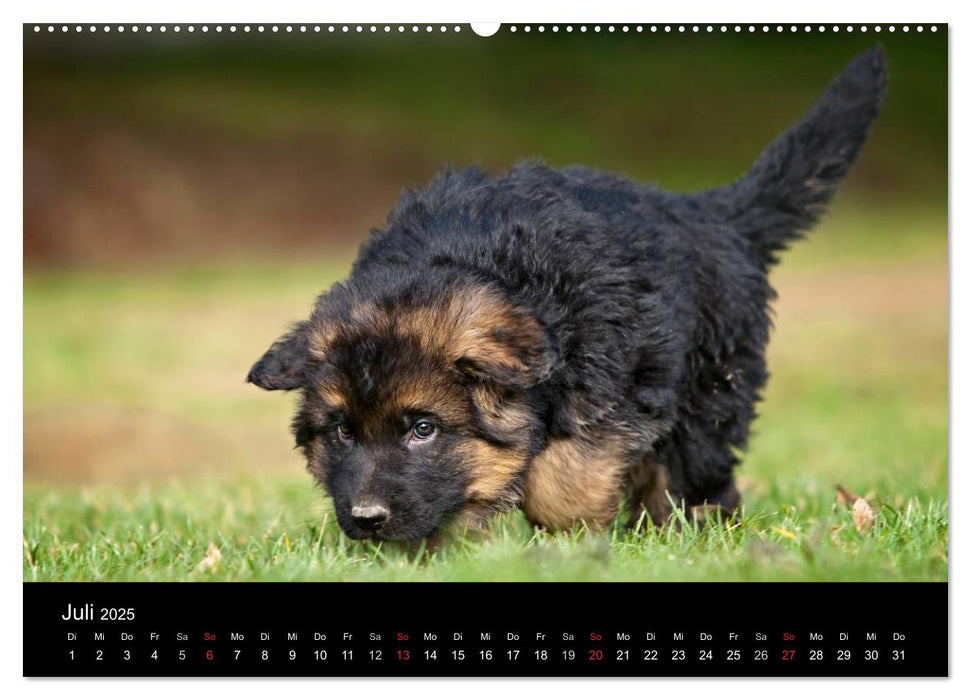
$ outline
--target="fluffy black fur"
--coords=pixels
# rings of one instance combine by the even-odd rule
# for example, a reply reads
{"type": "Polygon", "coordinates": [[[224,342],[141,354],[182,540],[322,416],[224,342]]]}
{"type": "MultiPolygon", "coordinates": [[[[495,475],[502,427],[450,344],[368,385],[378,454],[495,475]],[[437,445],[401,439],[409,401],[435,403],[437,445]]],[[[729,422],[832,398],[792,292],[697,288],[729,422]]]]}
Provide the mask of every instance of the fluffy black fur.
{"type": "MultiPolygon", "coordinates": [[[[879,110],[886,84],[886,62],[880,47],[854,58],[807,115],[770,144],[747,174],[732,185],[694,195],[667,193],[619,176],[580,167],[554,169],[529,161],[495,177],[474,168],[440,175],[425,188],[408,191],[362,249],[349,279],[321,297],[313,318],[279,341],[252,369],[248,380],[265,388],[309,388],[323,370],[392,381],[381,366],[395,351],[388,347],[369,358],[365,344],[342,360],[307,356],[306,328],[341,322],[364,300],[385,304],[432,305],[458,288],[483,284],[536,318],[545,336],[541,347],[523,347],[524,362],[535,371],[524,377],[485,377],[523,398],[538,423],[523,429],[531,431],[523,473],[528,473],[530,457],[556,438],[580,438],[589,443],[623,432],[625,459],[632,466],[649,457],[668,470],[668,492],[688,505],[710,503],[734,510],[739,502],[732,475],[767,377],[764,353],[770,330],[769,303],[774,293],[766,276],[777,255],[817,220],[860,149],[879,110]]],[[[462,509],[462,498],[453,478],[448,503],[423,516],[420,528],[399,530],[394,536],[422,536],[432,532],[444,513],[462,509]]],[[[339,492],[348,472],[330,452],[329,485],[340,510],[360,494],[339,492]]],[[[394,488],[419,491],[435,467],[431,463],[394,488]]],[[[306,397],[296,430],[311,430],[306,397]]],[[[524,480],[521,474],[505,498],[515,502],[524,480]]],[[[345,516],[340,522],[351,534],[362,535],[345,516]]]]}

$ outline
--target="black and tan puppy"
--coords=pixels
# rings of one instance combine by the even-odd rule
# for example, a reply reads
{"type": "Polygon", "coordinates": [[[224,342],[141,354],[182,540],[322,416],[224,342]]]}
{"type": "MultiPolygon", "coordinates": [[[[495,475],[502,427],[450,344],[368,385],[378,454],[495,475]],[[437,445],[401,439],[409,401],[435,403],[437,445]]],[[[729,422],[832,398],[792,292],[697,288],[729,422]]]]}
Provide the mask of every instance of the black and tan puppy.
{"type": "Polygon", "coordinates": [[[764,351],[769,335],[768,305],[773,293],[766,276],[778,253],[812,226],[856,156],[879,109],[886,82],[885,55],[877,48],[855,58],[802,120],[772,142],[745,177],[725,187],[692,195],[666,193],[621,177],[578,167],[555,170],[531,161],[495,178],[475,169],[444,173],[424,188],[407,192],[363,247],[348,279],[321,295],[311,316],[277,341],[253,367],[247,380],[266,389],[301,390],[293,429],[314,476],[331,494],[341,528],[353,538],[410,539],[427,537],[455,516],[470,521],[520,505],[534,524],[551,528],[610,523],[626,495],[637,515],[645,511],[655,523],[669,517],[669,501],[735,510],[740,502],[732,475],[767,377],[764,351]]]}

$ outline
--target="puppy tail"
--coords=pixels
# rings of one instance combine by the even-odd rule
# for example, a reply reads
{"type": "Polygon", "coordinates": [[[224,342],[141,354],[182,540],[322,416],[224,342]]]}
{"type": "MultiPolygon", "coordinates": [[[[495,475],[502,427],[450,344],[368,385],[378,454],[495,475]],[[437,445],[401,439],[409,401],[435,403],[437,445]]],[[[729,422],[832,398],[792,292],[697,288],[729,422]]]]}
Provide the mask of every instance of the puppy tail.
{"type": "Polygon", "coordinates": [[[777,253],[802,236],[823,214],[841,179],[845,176],[862,146],[882,104],[887,84],[887,61],[882,47],[877,45],[851,61],[804,117],[777,138],[766,148],[746,175],[732,185],[698,195],[706,208],[730,223],[756,244],[767,263],[775,262],[777,253]]]}

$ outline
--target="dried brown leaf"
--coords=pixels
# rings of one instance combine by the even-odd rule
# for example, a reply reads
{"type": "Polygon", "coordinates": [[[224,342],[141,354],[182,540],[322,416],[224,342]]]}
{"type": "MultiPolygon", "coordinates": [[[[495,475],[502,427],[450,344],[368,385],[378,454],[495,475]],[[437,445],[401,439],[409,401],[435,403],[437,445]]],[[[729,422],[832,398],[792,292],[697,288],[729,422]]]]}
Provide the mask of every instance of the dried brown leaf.
{"type": "Polygon", "coordinates": [[[850,507],[860,498],[840,485],[836,485],[837,497],[837,501],[842,505],[850,507]]]}
{"type": "Polygon", "coordinates": [[[873,528],[876,517],[876,512],[867,500],[859,497],[853,504],[851,511],[852,518],[857,531],[862,535],[868,534],[873,528]]]}

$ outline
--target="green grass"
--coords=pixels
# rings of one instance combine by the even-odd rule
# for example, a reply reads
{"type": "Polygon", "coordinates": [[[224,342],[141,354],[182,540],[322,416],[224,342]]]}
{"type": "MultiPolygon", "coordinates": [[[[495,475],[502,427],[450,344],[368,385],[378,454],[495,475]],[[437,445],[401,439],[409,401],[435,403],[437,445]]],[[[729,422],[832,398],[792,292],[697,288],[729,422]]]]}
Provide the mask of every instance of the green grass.
{"type": "Polygon", "coordinates": [[[284,477],[185,482],[158,489],[97,487],[77,491],[31,490],[25,499],[24,580],[319,580],[323,581],[416,580],[426,581],[569,580],[755,580],[942,580],[947,574],[947,503],[934,499],[881,504],[873,533],[858,535],[846,509],[834,504],[830,493],[815,494],[801,508],[769,497],[752,503],[739,524],[624,531],[620,528],[604,533],[577,531],[554,535],[533,531],[518,513],[501,517],[485,540],[457,536],[431,553],[422,547],[354,542],[342,536],[328,506],[304,478],[284,477]],[[221,555],[212,567],[206,562],[213,543],[221,555]]]}
{"type": "Polygon", "coordinates": [[[311,484],[286,430],[294,396],[259,392],[241,381],[250,364],[289,322],[306,314],[315,294],[345,272],[347,256],[323,261],[243,263],[152,272],[27,274],[24,291],[24,579],[33,580],[946,580],[948,563],[946,222],[933,212],[836,210],[808,242],[793,250],[772,277],[781,297],[768,359],[772,376],[750,448],[738,473],[746,509],[740,522],[728,525],[550,535],[533,531],[518,512],[501,517],[485,541],[453,537],[437,550],[350,542],[339,532],[327,501],[311,484]],[[867,497],[878,512],[873,531],[861,535],[834,496],[836,483],[867,497]],[[205,565],[213,544],[221,556],[205,565]]]}

